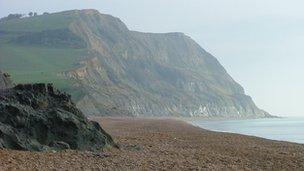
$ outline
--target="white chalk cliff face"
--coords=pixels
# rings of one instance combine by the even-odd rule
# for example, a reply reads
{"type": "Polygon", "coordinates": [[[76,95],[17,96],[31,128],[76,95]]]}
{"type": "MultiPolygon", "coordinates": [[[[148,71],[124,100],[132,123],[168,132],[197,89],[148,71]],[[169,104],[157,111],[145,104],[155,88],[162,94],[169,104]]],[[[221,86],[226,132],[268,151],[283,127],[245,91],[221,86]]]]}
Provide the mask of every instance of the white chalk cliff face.
{"type": "MultiPolygon", "coordinates": [[[[129,30],[118,18],[102,14],[95,10],[74,10],[55,14],[59,16],[68,16],[70,23],[60,32],[70,36],[73,42],[68,43],[61,41],[71,47],[87,48],[87,56],[78,61],[74,69],[59,73],[58,76],[65,79],[72,80],[73,84],[69,86],[71,91],[77,91],[77,105],[88,115],[101,115],[112,116],[116,115],[131,116],[195,116],[218,117],[269,117],[268,113],[258,108],[249,96],[245,95],[243,88],[231,78],[215,57],[207,52],[188,36],[182,33],[143,33],[129,30]]],[[[38,36],[46,34],[36,34],[35,40],[40,40],[38,36]]],[[[32,39],[25,36],[27,43],[32,39]]],[[[40,38],[45,41],[49,39],[40,38]]]]}

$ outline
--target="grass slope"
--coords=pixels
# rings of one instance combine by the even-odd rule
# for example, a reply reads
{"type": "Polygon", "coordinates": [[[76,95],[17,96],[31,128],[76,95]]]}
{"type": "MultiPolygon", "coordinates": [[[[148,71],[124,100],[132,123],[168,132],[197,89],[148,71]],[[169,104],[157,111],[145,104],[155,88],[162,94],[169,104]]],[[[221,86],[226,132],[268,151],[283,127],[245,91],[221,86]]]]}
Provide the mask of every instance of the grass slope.
{"type": "Polygon", "coordinates": [[[74,16],[72,12],[63,12],[59,13],[55,13],[47,15],[41,15],[37,16],[18,19],[14,19],[0,23],[0,29],[1,31],[20,32],[20,31],[25,32],[34,32],[46,30],[54,30],[58,29],[67,28],[72,21],[75,20],[75,14],[74,16]]]}
{"type": "Polygon", "coordinates": [[[8,20],[10,21],[0,22],[0,70],[8,72],[12,75],[14,82],[18,83],[41,82],[51,82],[62,89],[68,88],[69,80],[66,80],[58,76],[58,73],[64,71],[74,68],[79,60],[87,55],[88,50],[85,48],[76,48],[55,46],[47,46],[29,43],[25,44],[20,44],[14,40],[27,34],[33,34],[51,30],[65,29],[69,30],[69,25],[76,18],[72,11],[69,12],[57,13],[49,15],[43,15],[18,19],[8,20]]]}

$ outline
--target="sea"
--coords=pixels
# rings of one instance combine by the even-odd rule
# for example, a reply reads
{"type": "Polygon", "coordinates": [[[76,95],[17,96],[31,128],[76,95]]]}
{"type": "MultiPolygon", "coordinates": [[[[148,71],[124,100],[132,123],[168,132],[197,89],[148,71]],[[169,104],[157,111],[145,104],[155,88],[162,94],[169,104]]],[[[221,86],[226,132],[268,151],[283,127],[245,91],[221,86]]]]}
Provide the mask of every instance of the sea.
{"type": "Polygon", "coordinates": [[[284,118],[276,118],[258,119],[236,120],[199,120],[191,121],[192,124],[208,130],[216,131],[221,132],[227,132],[255,136],[273,140],[285,141],[299,143],[304,144],[304,118],[292,117],[288,117],[284,118]]]}

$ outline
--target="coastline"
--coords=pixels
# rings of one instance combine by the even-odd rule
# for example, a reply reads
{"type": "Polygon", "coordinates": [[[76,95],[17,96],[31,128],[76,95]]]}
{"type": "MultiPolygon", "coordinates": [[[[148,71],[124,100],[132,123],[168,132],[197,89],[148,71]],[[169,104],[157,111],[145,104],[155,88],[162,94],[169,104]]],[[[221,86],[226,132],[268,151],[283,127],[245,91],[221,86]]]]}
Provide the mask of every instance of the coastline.
{"type": "Polygon", "coordinates": [[[234,117],[230,118],[224,117],[201,117],[197,116],[199,117],[175,117],[175,119],[179,119],[185,121],[193,121],[197,120],[212,121],[218,121],[235,120],[244,120],[261,119],[273,119],[278,118],[276,119],[286,118],[284,117],[277,116],[269,117],[237,117],[239,118],[234,117]]]}
{"type": "Polygon", "coordinates": [[[293,143],[269,140],[261,138],[230,133],[225,133],[210,131],[194,126],[184,121],[176,119],[163,119],[156,118],[152,119],[142,118],[104,118],[102,117],[93,119],[99,122],[105,130],[111,134],[120,147],[120,149],[109,148],[100,153],[94,153],[82,151],[76,151],[70,150],[58,152],[35,152],[4,150],[0,150],[0,170],[93,170],[175,170],[304,170],[304,145],[293,143]]]}
{"type": "Polygon", "coordinates": [[[271,140],[289,142],[293,143],[304,144],[304,138],[301,136],[304,132],[302,131],[304,127],[300,125],[304,125],[304,118],[298,117],[282,117],[278,118],[268,118],[246,119],[238,119],[236,120],[232,119],[228,120],[224,119],[219,119],[211,120],[201,119],[185,121],[195,126],[212,131],[224,133],[231,133],[243,135],[252,136],[263,138],[271,140]]]}

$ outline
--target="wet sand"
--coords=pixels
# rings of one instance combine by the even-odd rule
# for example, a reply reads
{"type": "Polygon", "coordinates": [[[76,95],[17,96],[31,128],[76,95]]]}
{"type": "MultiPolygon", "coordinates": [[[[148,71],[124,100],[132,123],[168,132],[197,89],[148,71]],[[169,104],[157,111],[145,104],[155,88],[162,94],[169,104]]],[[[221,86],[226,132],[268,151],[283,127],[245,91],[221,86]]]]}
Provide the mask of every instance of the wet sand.
{"type": "Polygon", "coordinates": [[[120,147],[120,149],[107,149],[100,153],[72,151],[73,150],[58,152],[28,152],[8,150],[0,150],[0,170],[105,170],[304,170],[304,145],[293,143],[275,141],[254,137],[235,134],[211,132],[191,125],[183,121],[171,119],[152,119],[130,118],[93,118],[101,123],[102,127],[111,134],[120,147]]]}

